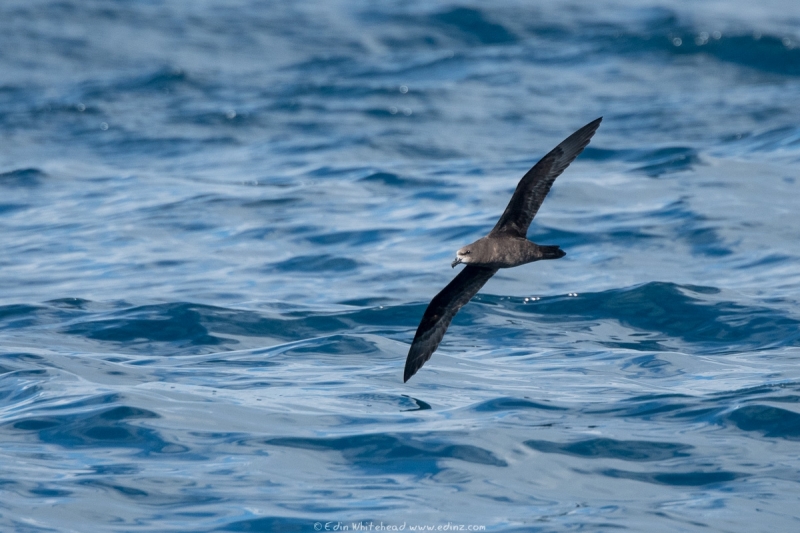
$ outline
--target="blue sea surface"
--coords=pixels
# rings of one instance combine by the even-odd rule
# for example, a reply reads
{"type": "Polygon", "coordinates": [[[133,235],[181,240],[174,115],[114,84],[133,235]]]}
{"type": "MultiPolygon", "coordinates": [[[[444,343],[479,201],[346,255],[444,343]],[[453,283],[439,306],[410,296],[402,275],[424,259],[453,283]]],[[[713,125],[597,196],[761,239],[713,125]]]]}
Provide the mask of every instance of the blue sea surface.
{"type": "Polygon", "coordinates": [[[0,531],[146,532],[411,530],[418,527],[493,531],[800,532],[800,12],[793,0],[535,2],[168,0],[2,0],[0,18],[0,531]],[[601,115],[605,119],[589,147],[557,181],[528,232],[532,241],[562,246],[567,257],[500,271],[458,315],[434,356],[406,385],[401,378],[409,344],[429,300],[454,277],[453,253],[492,228],[526,169],[573,131],[601,115]]]}

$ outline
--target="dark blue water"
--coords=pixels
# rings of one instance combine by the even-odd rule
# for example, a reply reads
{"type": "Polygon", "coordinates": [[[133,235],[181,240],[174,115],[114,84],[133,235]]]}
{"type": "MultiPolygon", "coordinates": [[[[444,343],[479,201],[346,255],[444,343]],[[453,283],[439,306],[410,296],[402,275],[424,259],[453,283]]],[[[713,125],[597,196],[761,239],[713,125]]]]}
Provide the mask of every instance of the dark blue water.
{"type": "Polygon", "coordinates": [[[800,529],[800,298],[800,32],[795,2],[508,2],[488,4],[422,2],[109,1],[3,0],[0,14],[0,530],[25,532],[310,531],[349,527],[481,526],[487,531],[794,531],[800,529]],[[453,252],[491,229],[523,172],[568,134],[601,114],[605,119],[591,145],[557,182],[530,229],[533,241],[562,246],[567,257],[500,272],[458,316],[433,359],[405,386],[401,372],[412,335],[430,298],[451,280],[453,252]]]}

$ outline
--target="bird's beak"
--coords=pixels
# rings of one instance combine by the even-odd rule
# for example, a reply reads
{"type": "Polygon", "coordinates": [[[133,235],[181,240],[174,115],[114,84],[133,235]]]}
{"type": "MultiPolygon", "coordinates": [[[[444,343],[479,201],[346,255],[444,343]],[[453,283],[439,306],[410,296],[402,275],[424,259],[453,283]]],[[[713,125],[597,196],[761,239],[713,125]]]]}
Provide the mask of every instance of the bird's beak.
{"type": "Polygon", "coordinates": [[[461,259],[457,257],[451,264],[452,269],[453,268],[458,264],[462,263],[462,261],[461,259]]]}

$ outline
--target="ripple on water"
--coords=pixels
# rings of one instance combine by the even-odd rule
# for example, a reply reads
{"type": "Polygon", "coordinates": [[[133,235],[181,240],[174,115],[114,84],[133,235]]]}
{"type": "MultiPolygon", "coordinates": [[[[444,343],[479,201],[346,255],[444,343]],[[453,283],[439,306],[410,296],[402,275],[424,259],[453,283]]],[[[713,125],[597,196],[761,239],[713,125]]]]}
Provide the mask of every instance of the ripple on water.
{"type": "Polygon", "coordinates": [[[610,458],[636,462],[659,461],[679,457],[688,457],[692,446],[671,442],[637,441],[623,441],[606,438],[595,438],[569,443],[559,443],[541,440],[529,440],[524,442],[525,445],[535,450],[545,453],[556,453],[591,458],[610,458]]]}
{"type": "Polygon", "coordinates": [[[576,298],[544,298],[535,302],[516,306],[517,310],[537,315],[544,321],[572,321],[613,320],[636,331],[651,333],[649,338],[625,345],[635,349],[637,344],[646,342],[643,349],[661,346],[667,347],[677,341],[691,345],[692,349],[700,353],[722,353],[734,346],[736,350],[746,346],[750,349],[761,349],[778,346],[800,346],[800,321],[777,310],[765,306],[747,305],[722,299],[718,296],[719,290],[713,287],[683,286],[671,283],[651,282],[641,286],[625,289],[583,294],[576,298]]]}
{"type": "Polygon", "coordinates": [[[380,434],[373,434],[328,438],[294,438],[286,437],[270,439],[265,444],[320,451],[329,451],[338,452],[348,463],[371,472],[379,471],[422,475],[439,473],[445,467],[439,462],[450,459],[498,467],[507,467],[507,463],[488,450],[473,445],[453,444],[411,434],[380,434]]]}
{"type": "MultiPolygon", "coordinates": [[[[79,401],[73,405],[61,406],[56,410],[72,412],[60,414],[53,413],[34,416],[21,417],[4,424],[18,431],[35,433],[41,442],[55,445],[69,449],[92,448],[125,448],[138,450],[143,455],[167,453],[180,453],[188,451],[186,447],[169,442],[162,438],[158,431],[132,423],[133,420],[161,418],[157,414],[151,411],[126,405],[120,405],[89,410],[85,401],[79,401]]],[[[104,397],[103,403],[119,400],[116,396],[104,397]]]]}

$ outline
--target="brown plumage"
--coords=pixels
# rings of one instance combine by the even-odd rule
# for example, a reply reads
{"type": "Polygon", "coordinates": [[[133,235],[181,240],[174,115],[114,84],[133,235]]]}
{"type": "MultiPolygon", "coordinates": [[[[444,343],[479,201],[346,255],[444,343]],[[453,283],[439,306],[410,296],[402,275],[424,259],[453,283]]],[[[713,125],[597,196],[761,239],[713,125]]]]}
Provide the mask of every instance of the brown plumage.
{"type": "Polygon", "coordinates": [[[600,125],[601,117],[583,127],[571,135],[545,156],[525,174],[519,183],[508,205],[495,226],[488,235],[459,250],[452,266],[462,263],[468,264],[429,304],[418,327],[407,357],[404,373],[404,382],[414,375],[430,358],[437,348],[454,316],[500,268],[508,268],[543,259],[558,259],[566,254],[557,246],[542,246],[527,240],[528,228],[555,180],[585,148],[600,125]]]}

